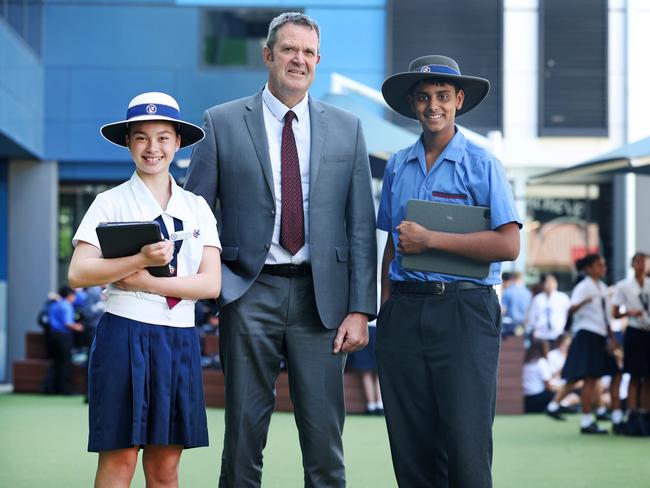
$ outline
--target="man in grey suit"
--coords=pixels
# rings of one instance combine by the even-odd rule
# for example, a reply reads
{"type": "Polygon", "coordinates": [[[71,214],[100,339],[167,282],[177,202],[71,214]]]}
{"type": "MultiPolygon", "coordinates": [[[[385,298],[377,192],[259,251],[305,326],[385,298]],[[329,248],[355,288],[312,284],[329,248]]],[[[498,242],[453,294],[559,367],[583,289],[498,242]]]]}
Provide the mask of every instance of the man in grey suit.
{"type": "Polygon", "coordinates": [[[204,115],[205,140],[193,149],[186,188],[204,197],[220,217],[223,271],[221,304],[221,358],[225,373],[226,395],[225,433],[220,482],[221,487],[261,486],[263,450],[275,401],[274,388],[282,359],[287,362],[290,388],[303,458],[305,486],[345,486],[342,435],[345,412],[342,376],[347,353],[362,348],[367,342],[367,322],[376,314],[376,260],[375,221],[368,156],[359,120],[351,114],[313,99],[308,94],[319,58],[319,26],[306,15],[288,12],[272,20],[263,54],[269,73],[268,82],[258,94],[211,108],[204,115]]]}

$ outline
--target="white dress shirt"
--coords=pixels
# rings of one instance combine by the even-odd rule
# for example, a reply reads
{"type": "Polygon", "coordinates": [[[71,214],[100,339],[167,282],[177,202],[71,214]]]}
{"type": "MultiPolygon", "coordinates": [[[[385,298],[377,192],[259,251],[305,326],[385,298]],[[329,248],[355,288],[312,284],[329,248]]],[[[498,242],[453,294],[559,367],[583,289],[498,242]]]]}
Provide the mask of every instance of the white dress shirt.
{"type": "MultiPolygon", "coordinates": [[[[135,172],[128,181],[97,196],[86,213],[73,238],[74,247],[81,240],[101,249],[95,228],[102,222],[152,221],[161,215],[169,233],[174,231],[173,218],[181,219],[184,230],[197,230],[196,236],[184,240],[177,258],[177,276],[188,276],[196,274],[202,259],[204,246],[221,248],[215,217],[204,199],[180,188],[170,175],[172,194],[166,209],[163,210],[139,176],[135,172]]],[[[194,309],[195,300],[182,300],[170,310],[165,297],[145,292],[123,291],[109,284],[107,291],[106,311],[122,317],[146,323],[178,327],[191,327],[195,326],[194,309]]]]}
{"type": "Polygon", "coordinates": [[[276,209],[274,230],[270,249],[266,259],[266,264],[285,264],[289,263],[298,264],[309,260],[309,198],[310,121],[307,95],[296,105],[291,110],[286,106],[269,91],[267,83],[262,94],[264,123],[268,144],[273,176],[276,209]],[[303,202],[305,234],[305,245],[293,256],[280,245],[281,213],[281,150],[282,132],[284,125],[284,117],[289,110],[293,111],[296,115],[292,123],[293,131],[299,160],[303,202]]]}
{"type": "Polygon", "coordinates": [[[650,330],[650,317],[648,311],[648,302],[650,299],[650,278],[645,277],[643,289],[639,284],[635,277],[620,281],[616,284],[615,291],[612,300],[613,305],[624,307],[626,311],[633,310],[644,310],[644,314],[640,317],[628,316],[628,326],[637,328],[646,331],[650,330]],[[645,305],[642,301],[642,295],[645,305]]]}
{"type": "Polygon", "coordinates": [[[538,294],[533,297],[528,314],[528,326],[536,338],[550,341],[556,339],[564,330],[566,324],[568,312],[571,305],[570,298],[564,293],[559,291],[555,291],[550,295],[544,292],[538,294]]]}

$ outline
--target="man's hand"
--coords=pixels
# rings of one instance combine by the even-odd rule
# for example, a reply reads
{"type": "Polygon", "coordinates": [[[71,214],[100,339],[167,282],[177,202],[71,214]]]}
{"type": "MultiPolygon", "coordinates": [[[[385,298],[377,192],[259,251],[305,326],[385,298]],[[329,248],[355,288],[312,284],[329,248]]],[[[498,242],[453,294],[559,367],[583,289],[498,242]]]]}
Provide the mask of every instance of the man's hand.
{"type": "Polygon", "coordinates": [[[400,253],[407,254],[420,253],[428,249],[427,240],[429,231],[422,226],[412,221],[403,221],[395,228],[399,233],[398,240],[398,244],[397,248],[400,253]]]}
{"type": "Polygon", "coordinates": [[[345,353],[353,352],[363,348],[368,342],[368,319],[365,314],[353,312],[347,315],[339,327],[333,345],[333,353],[336,354],[340,352],[345,353]]]}
{"type": "Polygon", "coordinates": [[[147,270],[140,270],[114,283],[116,287],[122,290],[129,291],[148,291],[151,282],[152,276],[147,270]]]}

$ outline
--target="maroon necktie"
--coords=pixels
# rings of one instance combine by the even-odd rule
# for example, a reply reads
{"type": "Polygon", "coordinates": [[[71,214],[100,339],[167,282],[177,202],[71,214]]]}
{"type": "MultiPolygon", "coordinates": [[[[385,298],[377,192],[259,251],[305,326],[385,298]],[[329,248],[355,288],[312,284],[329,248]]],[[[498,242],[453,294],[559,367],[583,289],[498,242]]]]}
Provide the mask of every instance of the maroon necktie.
{"type": "Polygon", "coordinates": [[[292,128],[292,121],[296,117],[294,112],[290,110],[285,114],[285,121],[282,133],[281,150],[281,223],[280,242],[281,246],[294,255],[304,246],[304,215],[302,190],[299,161],[295,140],[292,128]]]}

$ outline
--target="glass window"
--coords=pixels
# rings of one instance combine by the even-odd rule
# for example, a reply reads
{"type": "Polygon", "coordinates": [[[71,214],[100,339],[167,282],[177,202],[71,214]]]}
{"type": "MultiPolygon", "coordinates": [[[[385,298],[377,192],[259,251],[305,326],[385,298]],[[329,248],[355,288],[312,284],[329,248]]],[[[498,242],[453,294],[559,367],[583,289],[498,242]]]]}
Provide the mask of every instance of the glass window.
{"type": "Polygon", "coordinates": [[[541,0],[539,4],[539,136],[606,136],[608,132],[608,87],[607,83],[608,63],[607,51],[608,35],[608,0],[565,0],[561,1],[541,0]]]}
{"type": "Polygon", "coordinates": [[[40,58],[42,51],[42,46],[41,42],[42,36],[42,11],[43,4],[42,0],[27,0],[27,15],[25,27],[26,31],[24,35],[25,39],[29,45],[40,58]]]}
{"type": "Polygon", "coordinates": [[[0,0],[0,17],[4,17],[9,25],[33,50],[40,58],[41,53],[42,17],[43,0],[0,0]]]}
{"type": "MultiPolygon", "coordinates": [[[[401,0],[388,3],[389,53],[387,75],[408,70],[409,61],[425,54],[436,53],[448,55],[457,61],[462,73],[487,78],[491,83],[490,94],[477,109],[463,115],[458,123],[483,135],[492,130],[502,130],[503,22],[503,0],[439,0],[425,2],[421,0],[401,0]]],[[[395,115],[393,121],[397,124],[420,131],[419,123],[395,115]]]]}
{"type": "Polygon", "coordinates": [[[59,285],[66,284],[69,265],[73,252],[72,239],[83,217],[98,193],[105,191],[115,185],[93,184],[68,184],[64,183],[59,186],[58,237],[58,281],[59,285]]]}
{"type": "Polygon", "coordinates": [[[17,33],[23,38],[25,20],[26,16],[26,0],[9,0],[7,8],[7,20],[9,24],[13,29],[17,33]]]}
{"type": "Polygon", "coordinates": [[[269,24],[274,17],[287,10],[302,11],[299,9],[284,8],[280,10],[266,9],[204,10],[203,20],[202,53],[202,64],[207,67],[220,66],[233,66],[255,68],[263,68],[262,48],[266,40],[269,24]]]}

